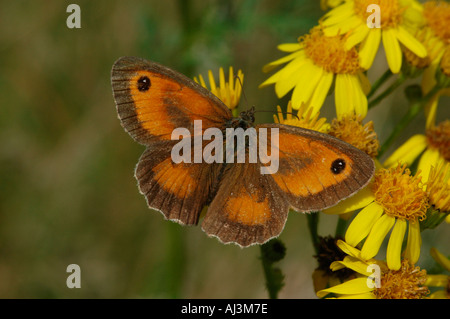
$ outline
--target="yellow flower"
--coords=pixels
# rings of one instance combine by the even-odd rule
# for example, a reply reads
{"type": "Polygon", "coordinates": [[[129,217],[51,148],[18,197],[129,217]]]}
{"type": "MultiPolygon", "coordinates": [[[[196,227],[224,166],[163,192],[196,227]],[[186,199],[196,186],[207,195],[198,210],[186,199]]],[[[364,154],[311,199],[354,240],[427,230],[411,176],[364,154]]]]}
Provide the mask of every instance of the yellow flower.
{"type": "MultiPolygon", "coordinates": [[[[209,82],[210,86],[209,90],[221,100],[228,108],[232,110],[236,108],[239,103],[242,91],[242,87],[244,79],[244,75],[240,69],[236,76],[239,80],[235,80],[234,72],[232,67],[229,68],[229,76],[228,83],[225,79],[224,69],[220,66],[219,73],[219,86],[216,85],[213,74],[211,70],[208,71],[209,82]]],[[[208,88],[201,74],[197,80],[197,77],[194,77],[195,82],[201,84],[204,88],[208,89],[208,88]]]]}
{"type": "MultiPolygon", "coordinates": [[[[436,80],[435,76],[446,47],[448,48],[450,43],[450,24],[447,22],[450,21],[450,3],[442,1],[428,1],[423,6],[424,8],[423,13],[425,24],[422,33],[426,33],[427,40],[423,42],[427,48],[431,62],[430,66],[425,70],[422,80],[422,89],[425,94],[429,93],[436,84],[436,80]]],[[[450,88],[442,89],[432,97],[425,110],[427,115],[427,129],[433,125],[434,125],[439,97],[443,95],[450,95],[450,88]]]]}
{"type": "Polygon", "coordinates": [[[306,35],[299,38],[299,43],[283,44],[278,47],[281,51],[289,52],[290,54],[266,65],[262,71],[267,72],[283,64],[289,63],[264,82],[259,87],[275,84],[275,91],[279,99],[292,90],[292,108],[297,109],[304,103],[312,106],[315,114],[319,111],[335,79],[335,94],[336,112],[339,118],[345,114],[357,114],[366,117],[368,104],[366,95],[370,89],[370,85],[359,64],[358,52],[354,47],[349,50],[344,49],[345,37],[339,35],[332,37],[326,37],[323,33],[321,27],[315,27],[306,35]]]}
{"type": "Polygon", "coordinates": [[[383,164],[386,167],[392,167],[396,166],[398,162],[404,163],[411,166],[416,159],[420,156],[418,167],[421,171],[423,183],[427,181],[431,166],[438,166],[441,162],[450,162],[450,120],[446,120],[438,125],[427,129],[426,135],[419,134],[415,135],[410,138],[387,158],[383,164]]]}
{"type": "Polygon", "coordinates": [[[436,167],[432,166],[429,175],[429,179],[425,185],[430,204],[436,209],[442,212],[450,212],[450,162],[442,162],[436,167]]]}
{"type": "MultiPolygon", "coordinates": [[[[442,274],[436,275],[428,275],[427,278],[426,285],[429,287],[439,287],[439,288],[443,287],[444,289],[432,293],[428,298],[435,299],[450,299],[450,276],[442,274]]],[[[432,248],[430,254],[436,261],[439,264],[447,271],[450,271],[450,259],[446,257],[435,248],[432,248]]]]}
{"type": "Polygon", "coordinates": [[[393,73],[401,72],[402,59],[401,44],[422,58],[428,56],[425,47],[408,31],[423,23],[423,18],[421,14],[422,8],[420,4],[414,0],[347,0],[345,3],[335,8],[326,14],[322,20],[324,31],[327,36],[334,36],[338,34],[350,34],[346,43],[346,48],[349,49],[355,46],[359,45],[359,52],[360,64],[363,69],[369,69],[372,65],[381,41],[382,41],[386,53],[386,57],[390,68],[393,73]],[[380,28],[376,28],[369,27],[367,20],[371,14],[367,12],[367,8],[373,4],[380,6],[380,28]]]}
{"type": "MultiPolygon", "coordinates": [[[[427,67],[431,65],[436,66],[439,62],[442,56],[446,46],[450,40],[450,28],[448,22],[450,19],[450,4],[442,1],[428,1],[423,6],[423,10],[424,24],[421,28],[417,28],[411,31],[418,40],[424,45],[428,52],[428,56],[424,58],[420,58],[411,51],[407,49],[404,51],[406,59],[412,64],[420,68],[427,67]]],[[[433,76],[435,71],[434,69],[433,76]]]]}
{"type": "Polygon", "coordinates": [[[287,125],[295,126],[308,129],[313,130],[324,133],[327,133],[330,126],[326,121],[326,118],[319,118],[319,113],[312,114],[313,108],[309,107],[305,104],[301,105],[296,114],[293,113],[291,100],[289,102],[287,108],[287,112],[286,118],[284,118],[280,106],[277,106],[278,116],[274,114],[274,122],[282,124],[287,125]]]}
{"type": "Polygon", "coordinates": [[[433,229],[439,225],[449,216],[450,210],[450,162],[441,163],[436,167],[432,166],[430,170],[428,181],[425,183],[424,188],[426,191],[430,207],[427,212],[427,217],[425,221],[421,223],[421,229],[433,229]]]}
{"type": "Polygon", "coordinates": [[[365,239],[361,252],[361,256],[365,261],[377,255],[383,241],[392,229],[386,253],[387,264],[390,269],[397,270],[401,267],[402,244],[408,227],[407,244],[404,252],[407,259],[415,264],[420,256],[421,238],[419,221],[426,219],[426,212],[429,205],[427,195],[423,188],[419,175],[412,176],[406,165],[399,165],[395,168],[387,169],[380,168],[376,171],[373,182],[368,188],[363,189],[360,193],[364,193],[357,200],[353,199],[345,200],[332,208],[323,211],[328,214],[339,214],[346,213],[352,210],[362,209],[354,218],[346,231],[345,240],[349,245],[355,247],[365,239]]]}
{"type": "Polygon", "coordinates": [[[428,1],[422,6],[424,7],[423,14],[425,18],[426,24],[428,26],[432,29],[435,35],[444,42],[448,42],[450,38],[450,27],[448,23],[450,20],[450,3],[443,1],[428,1]]]}
{"type": "Polygon", "coordinates": [[[357,278],[349,280],[343,283],[317,292],[317,297],[322,298],[331,293],[336,295],[336,298],[341,299],[422,299],[430,292],[425,285],[426,279],[426,271],[412,264],[407,260],[402,260],[401,265],[398,270],[389,269],[383,261],[373,259],[367,260],[362,257],[362,252],[342,241],[338,241],[338,245],[342,250],[348,254],[343,260],[332,263],[330,268],[335,271],[347,268],[356,272],[357,278]]]}
{"type": "Polygon", "coordinates": [[[374,126],[372,121],[370,121],[364,125],[362,123],[362,117],[354,115],[347,115],[339,119],[334,119],[331,124],[328,134],[338,138],[354,146],[363,151],[374,159],[378,155],[379,143],[377,136],[374,130],[374,126]]]}

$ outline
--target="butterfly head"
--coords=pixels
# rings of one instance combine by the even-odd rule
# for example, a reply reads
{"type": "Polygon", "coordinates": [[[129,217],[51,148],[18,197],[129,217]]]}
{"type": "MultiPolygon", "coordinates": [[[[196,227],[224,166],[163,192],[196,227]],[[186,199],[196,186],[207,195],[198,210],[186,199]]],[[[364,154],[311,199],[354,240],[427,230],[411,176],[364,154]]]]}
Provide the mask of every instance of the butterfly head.
{"type": "Polygon", "coordinates": [[[228,127],[236,128],[240,127],[244,129],[244,130],[248,128],[253,127],[253,125],[255,121],[255,117],[254,115],[255,111],[255,107],[254,106],[249,109],[249,110],[241,112],[237,118],[234,118],[229,122],[228,127]]]}

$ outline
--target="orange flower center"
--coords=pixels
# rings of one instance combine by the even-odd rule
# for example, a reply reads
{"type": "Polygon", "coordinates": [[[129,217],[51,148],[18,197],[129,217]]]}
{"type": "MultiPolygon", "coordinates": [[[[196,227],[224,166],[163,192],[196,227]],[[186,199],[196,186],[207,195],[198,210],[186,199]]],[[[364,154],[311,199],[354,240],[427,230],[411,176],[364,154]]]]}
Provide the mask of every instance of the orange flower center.
{"type": "Polygon", "coordinates": [[[373,121],[371,121],[364,125],[362,123],[362,117],[353,115],[354,116],[344,116],[342,119],[333,119],[330,129],[329,134],[338,138],[354,146],[368,154],[370,156],[374,158],[378,155],[379,143],[377,135],[374,131],[373,121]]]}
{"type": "Polygon", "coordinates": [[[426,218],[426,212],[429,205],[427,195],[423,188],[420,175],[411,176],[410,170],[406,168],[406,164],[402,165],[399,164],[396,168],[378,170],[374,177],[373,190],[375,197],[375,201],[384,208],[384,212],[390,216],[407,220],[411,222],[415,222],[426,218]]]}
{"type": "Polygon", "coordinates": [[[432,148],[438,149],[440,153],[445,160],[450,161],[450,120],[446,120],[438,125],[430,129],[428,129],[426,134],[427,138],[428,145],[432,148]]]}
{"type": "Polygon", "coordinates": [[[366,21],[370,13],[366,12],[369,5],[374,4],[379,5],[380,9],[381,28],[387,28],[396,27],[402,23],[403,17],[403,13],[405,8],[400,5],[398,0],[354,0],[354,10],[356,14],[366,21]]]}
{"type": "Polygon", "coordinates": [[[446,2],[442,1],[430,1],[424,4],[424,9],[423,14],[425,18],[427,23],[436,35],[445,43],[450,44],[450,23],[449,25],[450,17],[450,4],[446,2]]]}
{"type": "Polygon", "coordinates": [[[408,260],[403,260],[401,268],[398,270],[389,270],[383,273],[381,277],[381,287],[374,290],[373,292],[377,299],[423,299],[429,292],[428,287],[424,286],[427,278],[426,275],[426,270],[420,270],[420,268],[409,264],[408,260]]]}
{"type": "Polygon", "coordinates": [[[325,36],[320,27],[316,27],[311,30],[310,34],[308,34],[299,38],[299,42],[303,43],[306,55],[312,60],[315,65],[322,67],[325,71],[337,74],[356,74],[360,69],[358,52],[355,47],[349,50],[345,50],[345,46],[346,38],[341,35],[329,37],[325,36]]]}

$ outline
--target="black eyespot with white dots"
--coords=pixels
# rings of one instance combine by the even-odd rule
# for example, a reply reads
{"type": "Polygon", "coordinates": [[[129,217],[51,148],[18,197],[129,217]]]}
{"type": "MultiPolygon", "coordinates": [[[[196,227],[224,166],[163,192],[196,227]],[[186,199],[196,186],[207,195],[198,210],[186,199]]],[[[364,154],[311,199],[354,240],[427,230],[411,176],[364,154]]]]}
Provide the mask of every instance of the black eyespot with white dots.
{"type": "Polygon", "coordinates": [[[343,171],[345,170],[346,164],[345,160],[340,158],[333,161],[333,163],[331,165],[331,170],[333,174],[339,174],[343,171]]]}
{"type": "Polygon", "coordinates": [[[148,91],[151,85],[151,83],[150,79],[146,76],[141,76],[137,82],[137,86],[139,91],[142,92],[148,91]]]}

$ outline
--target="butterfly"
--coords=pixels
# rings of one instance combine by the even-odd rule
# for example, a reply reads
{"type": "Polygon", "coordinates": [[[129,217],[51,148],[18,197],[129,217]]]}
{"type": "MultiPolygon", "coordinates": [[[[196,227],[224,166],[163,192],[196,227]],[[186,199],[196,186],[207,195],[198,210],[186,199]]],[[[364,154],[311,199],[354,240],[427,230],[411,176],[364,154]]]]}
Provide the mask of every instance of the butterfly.
{"type": "MultiPolygon", "coordinates": [[[[208,236],[217,237],[222,243],[234,243],[242,247],[264,243],[273,238],[279,236],[283,229],[290,209],[300,212],[315,212],[332,206],[352,195],[369,183],[375,169],[374,162],[367,154],[345,142],[323,133],[297,127],[279,124],[254,124],[254,109],[242,112],[238,118],[234,118],[231,112],[223,102],[209,91],[189,78],[160,64],[135,57],[121,57],[112,66],[111,80],[118,116],[123,127],[135,141],[147,147],[141,156],[135,170],[139,190],[145,197],[149,208],[161,212],[166,219],[185,225],[195,225],[199,223],[202,210],[207,209],[200,226],[208,236]],[[278,141],[274,141],[272,135],[268,134],[265,141],[278,151],[278,170],[271,174],[262,174],[261,168],[268,165],[260,160],[250,162],[247,144],[244,162],[214,162],[208,161],[174,162],[171,151],[180,141],[173,138],[172,134],[176,128],[182,128],[191,134],[182,140],[192,145],[199,132],[195,132],[194,123],[200,120],[202,124],[201,133],[213,128],[225,133],[227,129],[240,127],[245,131],[253,129],[258,133],[264,130],[278,130],[278,141]]],[[[202,140],[202,147],[207,147],[208,141],[202,140]]]]}

